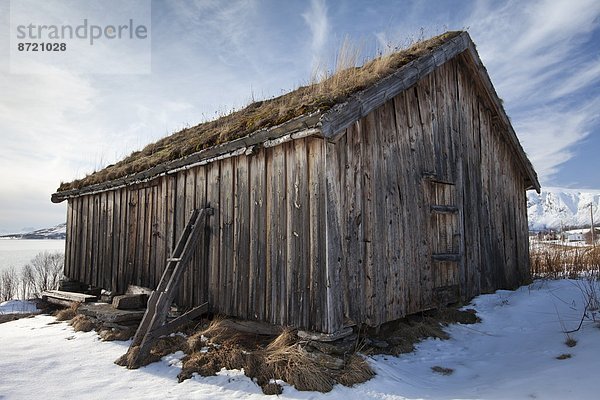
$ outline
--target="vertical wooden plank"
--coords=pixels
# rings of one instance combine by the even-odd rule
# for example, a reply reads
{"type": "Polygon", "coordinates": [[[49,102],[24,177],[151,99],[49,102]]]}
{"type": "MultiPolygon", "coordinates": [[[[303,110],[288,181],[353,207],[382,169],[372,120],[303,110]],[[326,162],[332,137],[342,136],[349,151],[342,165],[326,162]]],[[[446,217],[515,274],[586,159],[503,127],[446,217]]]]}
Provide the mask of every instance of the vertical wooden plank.
{"type": "Polygon", "coordinates": [[[364,263],[364,252],[365,244],[363,226],[364,228],[363,204],[363,160],[361,156],[363,152],[362,147],[362,121],[358,121],[347,129],[347,147],[348,167],[346,171],[346,181],[345,196],[347,200],[346,213],[347,218],[345,234],[348,238],[348,250],[345,267],[349,272],[349,281],[347,300],[349,307],[349,316],[355,321],[364,321],[366,317],[365,305],[366,301],[365,287],[366,283],[364,263]]]}
{"type": "Polygon", "coordinates": [[[249,162],[248,155],[241,155],[236,158],[234,201],[234,239],[233,268],[235,292],[233,297],[235,314],[244,318],[251,318],[254,312],[250,307],[249,281],[254,278],[249,267],[250,257],[249,253],[250,241],[250,219],[249,162]]]}
{"type": "MultiPolygon", "coordinates": [[[[208,235],[204,235],[204,242],[200,243],[195,253],[194,261],[198,267],[197,273],[197,279],[194,280],[194,298],[193,296],[194,305],[200,305],[209,300],[208,299],[208,255],[207,251],[208,235]]],[[[206,192],[207,181],[206,172],[207,169],[204,165],[199,167],[195,168],[196,179],[195,192],[195,208],[199,209],[203,209],[207,207],[206,192]]],[[[215,215],[207,217],[209,219],[214,219],[215,215]]]]}
{"type": "Polygon", "coordinates": [[[138,195],[138,190],[131,188],[127,192],[128,227],[127,258],[127,262],[125,265],[124,281],[125,285],[134,284],[136,283],[135,267],[136,263],[136,252],[138,233],[137,224],[138,226],[138,204],[139,200],[138,195]]]}
{"type": "Polygon", "coordinates": [[[127,282],[128,256],[130,243],[131,239],[129,235],[129,228],[130,208],[129,204],[130,198],[128,189],[123,188],[119,190],[121,191],[120,207],[121,218],[120,227],[122,234],[119,252],[118,280],[117,289],[117,293],[124,293],[127,288],[127,282]]]}
{"type": "Polygon", "coordinates": [[[80,249],[83,244],[81,234],[81,209],[82,197],[77,197],[72,199],[73,203],[72,225],[71,228],[72,244],[70,253],[72,261],[71,272],[69,278],[75,280],[79,280],[81,266],[80,255],[80,249]]]}
{"type": "Polygon", "coordinates": [[[363,161],[363,191],[364,195],[363,202],[364,227],[365,265],[365,291],[367,302],[366,316],[365,320],[367,324],[374,326],[378,324],[377,315],[377,292],[376,271],[377,265],[375,264],[373,242],[380,239],[375,237],[374,232],[374,208],[376,208],[374,195],[375,185],[373,171],[373,134],[375,122],[373,112],[363,119],[362,140],[364,144],[361,150],[361,158],[363,161]]]}
{"type": "Polygon", "coordinates": [[[287,149],[286,163],[287,185],[287,253],[286,290],[288,297],[287,313],[288,317],[287,323],[302,327],[308,326],[307,292],[308,280],[309,236],[307,218],[308,220],[308,188],[307,151],[305,138],[292,141],[287,149]]]}
{"type": "Polygon", "coordinates": [[[150,232],[150,251],[148,263],[148,283],[150,288],[156,288],[157,284],[156,271],[157,257],[160,232],[159,222],[160,216],[158,215],[161,201],[159,194],[160,190],[160,182],[155,181],[151,189],[150,197],[152,206],[149,214],[151,215],[150,232]]]}
{"type": "Polygon", "coordinates": [[[145,281],[145,273],[148,271],[144,261],[146,248],[146,238],[147,224],[146,213],[147,207],[146,192],[146,188],[139,188],[137,191],[138,196],[137,217],[138,218],[137,225],[137,230],[136,257],[134,265],[135,271],[135,279],[136,285],[142,286],[146,286],[145,281]]]}
{"type": "Polygon", "coordinates": [[[103,258],[104,270],[102,286],[104,288],[110,291],[113,273],[112,269],[113,265],[113,234],[114,212],[113,208],[114,204],[114,191],[106,192],[106,213],[105,217],[106,223],[106,232],[104,250],[103,258]]]}
{"type": "Polygon", "coordinates": [[[149,211],[151,207],[149,195],[151,191],[151,187],[144,187],[139,189],[140,198],[139,202],[140,218],[140,223],[138,227],[140,230],[140,235],[138,243],[139,248],[137,253],[139,258],[136,264],[136,268],[139,274],[138,279],[139,285],[145,287],[149,287],[149,284],[147,280],[149,268],[147,260],[149,255],[149,247],[150,227],[151,221],[149,217],[149,211]]]}
{"type": "Polygon", "coordinates": [[[345,171],[345,152],[339,150],[335,143],[326,143],[326,150],[325,180],[326,188],[326,252],[327,312],[327,323],[324,331],[331,333],[341,329],[343,322],[343,297],[341,289],[341,272],[344,249],[341,233],[341,222],[344,218],[341,212],[342,203],[341,198],[341,176],[345,171]]]}
{"type": "Polygon", "coordinates": [[[285,310],[287,309],[285,264],[286,260],[286,227],[287,223],[286,194],[285,152],[282,146],[267,149],[267,253],[267,293],[269,297],[266,301],[267,308],[266,312],[268,321],[278,324],[285,322],[285,310]]]}
{"type": "Polygon", "coordinates": [[[94,286],[98,286],[99,267],[99,263],[100,237],[100,219],[101,221],[100,212],[100,194],[95,194],[97,195],[93,195],[93,199],[92,238],[91,244],[92,256],[92,267],[90,279],[90,284],[94,286]]]}
{"type": "Polygon", "coordinates": [[[154,288],[158,285],[163,271],[165,267],[167,255],[166,251],[167,247],[167,210],[168,204],[167,181],[167,177],[160,177],[157,187],[157,207],[156,211],[157,217],[157,226],[155,246],[154,284],[154,288]]]}
{"type": "Polygon", "coordinates": [[[219,279],[220,263],[220,248],[221,244],[220,239],[221,235],[220,230],[221,206],[220,205],[220,162],[216,161],[207,165],[207,205],[213,208],[214,213],[209,219],[210,238],[209,245],[209,304],[214,312],[224,313],[222,305],[219,301],[220,283],[219,279]]]}
{"type": "MultiPolygon", "coordinates": [[[[175,174],[174,191],[175,189],[174,200],[174,235],[173,248],[179,240],[185,227],[186,219],[186,171],[180,171],[175,174]]],[[[176,299],[177,305],[183,305],[185,301],[185,295],[182,284],[178,288],[178,293],[176,299]]],[[[185,283],[186,276],[186,272],[184,271],[182,279],[185,283]]]]}
{"type": "Polygon", "coordinates": [[[234,281],[233,260],[233,244],[234,196],[234,177],[233,173],[234,165],[234,161],[231,157],[220,161],[221,165],[220,186],[220,204],[221,208],[220,217],[220,239],[221,243],[220,252],[219,302],[223,307],[223,312],[228,315],[231,315],[233,311],[233,298],[234,290],[233,285],[234,281]]]}
{"type": "MultiPolygon", "coordinates": [[[[195,280],[198,270],[198,266],[193,257],[184,270],[181,287],[183,292],[183,301],[182,305],[186,307],[192,307],[194,303],[193,302],[195,280]]],[[[196,173],[195,169],[190,169],[185,171],[186,178],[185,181],[186,188],[185,189],[185,202],[182,231],[184,228],[195,206],[196,182],[196,173]]]]}
{"type": "Polygon", "coordinates": [[[121,211],[121,197],[123,190],[121,189],[116,189],[113,193],[113,201],[112,205],[113,211],[113,217],[112,224],[113,228],[112,235],[111,265],[110,290],[113,293],[118,293],[118,284],[120,271],[119,270],[121,262],[120,260],[121,248],[126,233],[122,232],[121,227],[121,219],[124,218],[121,211]]]}
{"type": "Polygon", "coordinates": [[[98,226],[98,235],[95,240],[96,254],[95,252],[96,262],[96,280],[94,286],[102,288],[103,277],[104,273],[104,250],[106,239],[106,192],[102,192],[97,195],[98,199],[98,211],[96,223],[98,226]]]}
{"type": "Polygon", "coordinates": [[[327,325],[325,312],[326,300],[326,282],[325,267],[326,263],[325,246],[325,190],[324,171],[325,161],[324,140],[317,138],[310,138],[308,142],[308,159],[309,197],[310,205],[309,209],[310,243],[310,276],[309,280],[310,300],[309,313],[310,317],[309,328],[318,331],[324,331],[327,325]]]}
{"type": "Polygon", "coordinates": [[[64,265],[63,274],[69,278],[72,274],[72,269],[73,261],[71,255],[72,242],[74,237],[72,233],[73,225],[73,211],[74,199],[68,199],[67,201],[66,232],[66,236],[64,254],[64,265]]]}
{"type": "Polygon", "coordinates": [[[261,149],[250,157],[250,226],[249,271],[249,289],[250,298],[249,303],[250,307],[249,314],[249,318],[255,318],[259,320],[265,320],[266,316],[265,311],[265,307],[269,297],[266,297],[267,287],[267,280],[266,276],[267,270],[267,215],[266,211],[267,205],[266,181],[267,177],[265,155],[267,150],[261,149]],[[252,313],[250,316],[250,309],[252,313]]]}
{"type": "MultiPolygon", "coordinates": [[[[166,181],[166,195],[165,193],[167,207],[166,212],[166,227],[167,231],[166,238],[166,257],[169,258],[172,254],[175,243],[176,229],[175,231],[176,218],[175,214],[176,210],[176,205],[177,177],[173,175],[168,175],[165,177],[166,181]]],[[[162,269],[166,268],[162,265],[162,269]]]]}

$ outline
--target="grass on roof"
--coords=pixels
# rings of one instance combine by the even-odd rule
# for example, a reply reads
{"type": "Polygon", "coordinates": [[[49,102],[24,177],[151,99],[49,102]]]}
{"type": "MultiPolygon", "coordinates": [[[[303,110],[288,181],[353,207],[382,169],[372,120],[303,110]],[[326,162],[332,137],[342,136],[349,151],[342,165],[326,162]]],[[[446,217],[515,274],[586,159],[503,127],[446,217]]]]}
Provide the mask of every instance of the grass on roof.
{"type": "Polygon", "coordinates": [[[143,171],[162,163],[174,160],[229,141],[246,136],[256,131],[278,125],[300,116],[317,111],[324,112],[333,106],[346,100],[350,95],[368,87],[377,81],[392,73],[400,67],[419,57],[461,33],[456,30],[416,43],[404,50],[381,56],[367,62],[361,67],[353,67],[340,69],[316,83],[301,87],[291,92],[275,98],[255,102],[240,110],[214,120],[184,129],[134,152],[124,159],[99,171],[92,173],[81,179],[68,183],[61,183],[58,191],[77,189],[123,177],[143,171]]]}

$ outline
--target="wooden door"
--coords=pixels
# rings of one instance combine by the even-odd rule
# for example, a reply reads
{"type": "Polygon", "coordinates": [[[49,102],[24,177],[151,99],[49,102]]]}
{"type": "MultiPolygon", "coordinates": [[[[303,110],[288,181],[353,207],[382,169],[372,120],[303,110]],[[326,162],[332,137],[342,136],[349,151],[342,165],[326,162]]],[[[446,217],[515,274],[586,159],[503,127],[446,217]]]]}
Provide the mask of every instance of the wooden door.
{"type": "Polygon", "coordinates": [[[428,180],[426,184],[429,204],[429,231],[430,235],[429,246],[431,255],[432,267],[431,275],[433,290],[434,302],[438,304],[446,304],[458,301],[460,294],[460,267],[462,263],[462,243],[463,239],[462,226],[460,219],[462,212],[456,185],[449,183],[432,180],[428,180]]]}

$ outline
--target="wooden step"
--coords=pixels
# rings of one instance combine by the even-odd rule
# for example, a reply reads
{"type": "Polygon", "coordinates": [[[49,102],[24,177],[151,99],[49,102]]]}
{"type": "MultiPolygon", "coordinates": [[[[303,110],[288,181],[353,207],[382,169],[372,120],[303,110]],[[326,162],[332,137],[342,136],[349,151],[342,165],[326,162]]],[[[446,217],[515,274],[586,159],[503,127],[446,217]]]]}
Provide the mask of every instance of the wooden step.
{"type": "Polygon", "coordinates": [[[84,303],[97,301],[97,296],[90,295],[79,293],[63,291],[55,290],[49,290],[42,293],[42,300],[57,304],[64,305],[70,305],[64,303],[84,303]]]}

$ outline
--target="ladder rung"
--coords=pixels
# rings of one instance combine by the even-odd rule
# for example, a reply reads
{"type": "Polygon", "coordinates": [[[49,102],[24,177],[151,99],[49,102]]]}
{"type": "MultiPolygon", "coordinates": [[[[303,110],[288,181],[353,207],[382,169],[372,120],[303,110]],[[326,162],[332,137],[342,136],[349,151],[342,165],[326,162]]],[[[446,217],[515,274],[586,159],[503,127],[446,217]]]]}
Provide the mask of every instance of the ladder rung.
{"type": "Polygon", "coordinates": [[[170,262],[172,261],[177,262],[181,261],[181,258],[168,258],[167,261],[170,262]]]}

